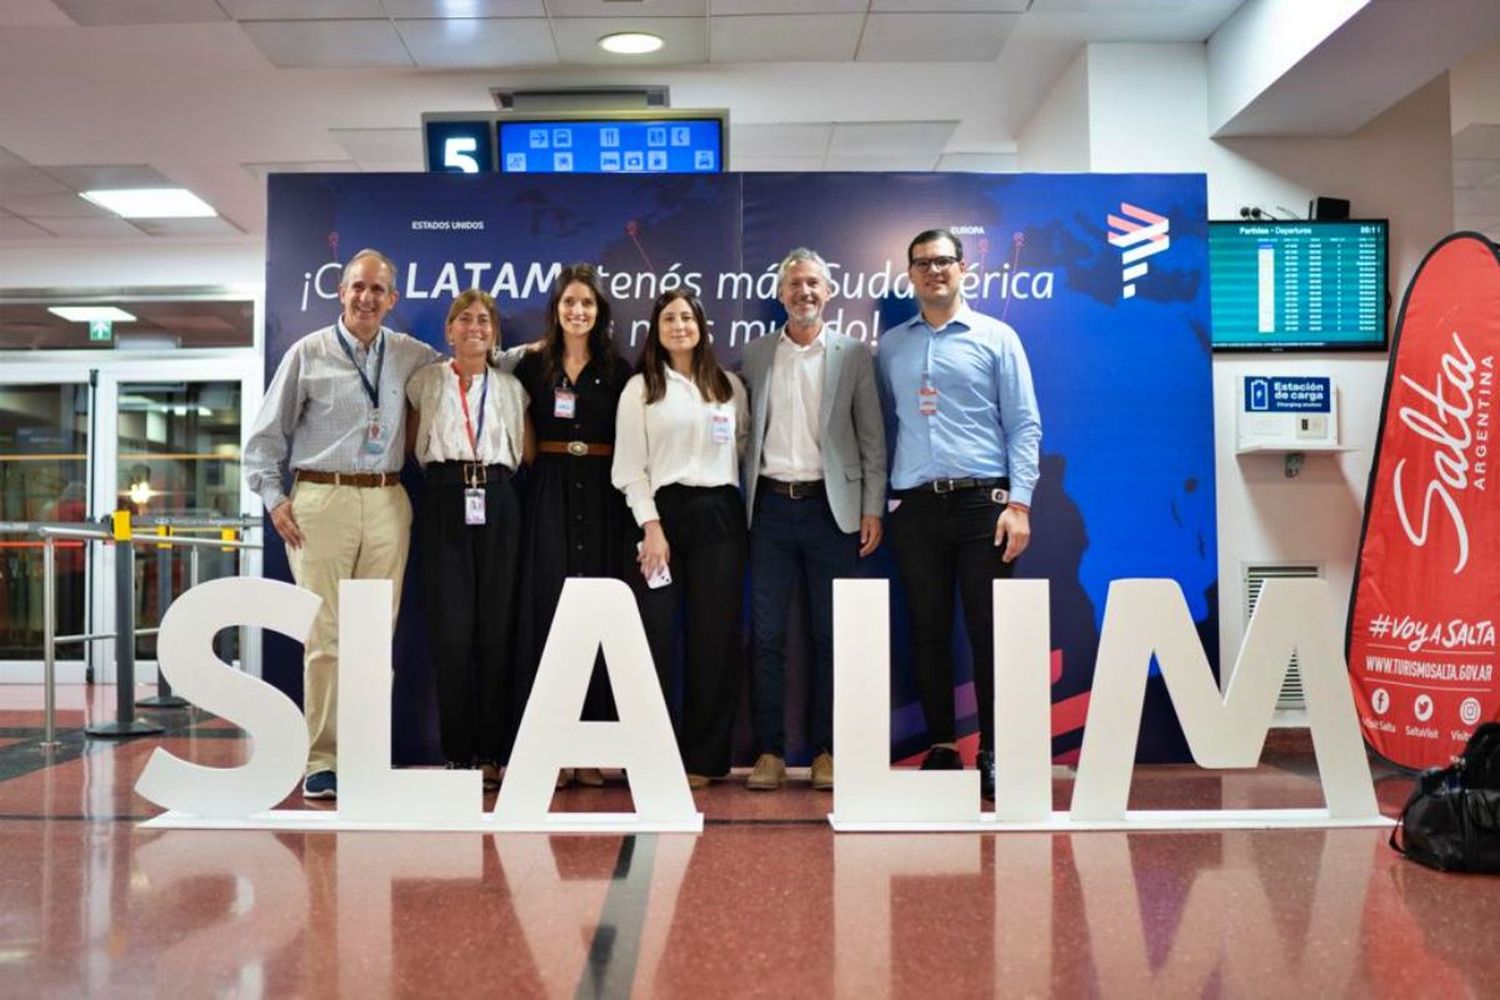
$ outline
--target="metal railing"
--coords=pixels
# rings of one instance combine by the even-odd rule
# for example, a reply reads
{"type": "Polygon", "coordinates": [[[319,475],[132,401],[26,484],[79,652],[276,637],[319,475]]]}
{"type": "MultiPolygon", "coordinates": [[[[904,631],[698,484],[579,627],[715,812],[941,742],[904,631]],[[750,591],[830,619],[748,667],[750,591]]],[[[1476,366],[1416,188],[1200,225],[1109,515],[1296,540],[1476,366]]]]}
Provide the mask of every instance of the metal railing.
{"type": "MultiPolygon", "coordinates": [[[[136,545],[154,545],[165,554],[172,547],[186,547],[188,558],[188,589],[198,584],[200,576],[200,552],[208,547],[228,551],[261,550],[259,543],[223,537],[215,539],[172,534],[171,528],[215,528],[242,531],[259,526],[259,519],[153,518],[133,523],[128,512],[118,512],[109,519],[110,530],[73,524],[30,524],[23,522],[0,522],[0,531],[30,533],[41,540],[43,565],[44,748],[56,748],[56,648],[59,644],[86,643],[107,639],[115,639],[117,705],[115,721],[85,726],[86,735],[108,737],[160,733],[163,727],[135,718],[136,704],[148,707],[182,707],[188,703],[172,694],[169,684],[158,668],[158,696],[135,701],[135,640],[160,633],[158,628],[136,628],[135,587],[136,545]],[[115,544],[115,630],[57,635],[56,548],[59,540],[115,544]],[[157,528],[161,533],[136,537],[135,527],[157,528]]],[[[169,601],[170,558],[159,560],[159,614],[164,614],[169,601]]],[[[238,571],[243,572],[243,555],[238,571]]]]}

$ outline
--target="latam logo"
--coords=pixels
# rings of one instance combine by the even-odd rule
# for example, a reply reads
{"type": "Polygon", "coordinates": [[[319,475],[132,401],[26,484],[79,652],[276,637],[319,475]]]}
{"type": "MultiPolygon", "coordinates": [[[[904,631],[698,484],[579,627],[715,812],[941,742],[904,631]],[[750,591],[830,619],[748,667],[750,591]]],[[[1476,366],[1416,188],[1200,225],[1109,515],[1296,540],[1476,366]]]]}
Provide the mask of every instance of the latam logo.
{"type": "Polygon", "coordinates": [[[1123,297],[1128,299],[1135,296],[1135,282],[1149,271],[1146,259],[1169,248],[1169,221],[1166,217],[1127,203],[1121,203],[1121,215],[1108,214],[1108,222],[1111,228],[1108,238],[1110,244],[1123,250],[1122,263],[1123,297]]]}

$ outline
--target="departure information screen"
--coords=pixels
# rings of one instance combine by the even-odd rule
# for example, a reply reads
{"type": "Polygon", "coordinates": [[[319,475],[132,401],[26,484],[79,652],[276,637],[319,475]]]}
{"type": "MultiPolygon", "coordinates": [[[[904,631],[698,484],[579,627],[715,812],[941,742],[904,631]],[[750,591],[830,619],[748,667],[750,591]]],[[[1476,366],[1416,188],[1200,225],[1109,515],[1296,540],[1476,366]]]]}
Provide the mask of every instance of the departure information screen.
{"type": "Polygon", "coordinates": [[[711,173],[723,171],[721,120],[715,119],[668,119],[664,120],[542,121],[501,122],[499,126],[500,171],[509,173],[711,173]]]}
{"type": "Polygon", "coordinates": [[[1388,220],[1357,220],[1353,221],[1211,222],[1209,251],[1212,301],[1212,344],[1215,349],[1382,350],[1386,346],[1388,220]]]}

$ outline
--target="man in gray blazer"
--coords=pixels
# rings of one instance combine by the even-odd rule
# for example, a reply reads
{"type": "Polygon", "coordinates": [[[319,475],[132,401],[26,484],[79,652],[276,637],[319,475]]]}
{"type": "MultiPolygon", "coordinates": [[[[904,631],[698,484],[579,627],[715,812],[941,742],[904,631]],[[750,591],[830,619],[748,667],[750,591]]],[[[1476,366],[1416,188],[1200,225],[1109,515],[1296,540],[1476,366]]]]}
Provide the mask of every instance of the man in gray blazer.
{"type": "Polygon", "coordinates": [[[832,789],[832,580],[855,575],[858,559],[873,552],[881,540],[887,470],[883,419],[871,352],[858,340],[824,329],[823,312],[833,287],[827,263],[816,252],[800,247],[789,252],[779,267],[779,297],[788,315],[783,329],[746,345],[742,357],[742,373],[751,398],[750,432],[743,473],[749,518],[754,649],[753,710],[758,759],[746,786],[758,790],[776,790],[785,779],[784,683],[789,603],[796,579],[800,576],[809,595],[810,623],[815,646],[811,741],[815,753],[810,776],[814,788],[832,789]]]}

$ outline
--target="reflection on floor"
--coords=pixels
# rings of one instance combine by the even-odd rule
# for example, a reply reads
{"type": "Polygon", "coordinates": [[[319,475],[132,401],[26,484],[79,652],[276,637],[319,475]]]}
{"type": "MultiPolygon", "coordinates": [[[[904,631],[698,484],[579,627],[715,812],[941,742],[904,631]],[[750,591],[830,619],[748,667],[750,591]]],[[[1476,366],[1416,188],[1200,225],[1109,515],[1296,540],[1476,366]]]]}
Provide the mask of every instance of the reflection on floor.
{"type": "MultiPolygon", "coordinates": [[[[77,730],[99,705],[112,712],[112,690],[63,704],[63,744],[51,757],[40,750],[39,690],[4,686],[0,691],[0,994],[22,996],[349,996],[364,999],[396,995],[615,996],[1159,995],[1482,996],[1500,983],[1500,895],[1493,880],[1433,873],[1397,859],[1378,830],[1050,835],[834,835],[823,820],[830,800],[797,781],[774,794],[753,794],[731,781],[695,793],[707,822],[701,836],[506,836],[457,834],[282,834],[136,830],[156,810],[131,792],[134,781],[156,745],[207,765],[242,761],[245,741],[220,722],[170,712],[168,737],[119,743],[82,740],[77,730]]],[[[1143,768],[1136,773],[1131,807],[1306,806],[1320,803],[1310,745],[1304,733],[1274,734],[1260,769],[1218,776],[1183,767],[1143,768]]],[[[629,791],[619,780],[604,788],[560,791],[558,809],[628,809],[629,791]]],[[[1376,769],[1382,807],[1392,814],[1408,792],[1410,780],[1376,769]]]]}

